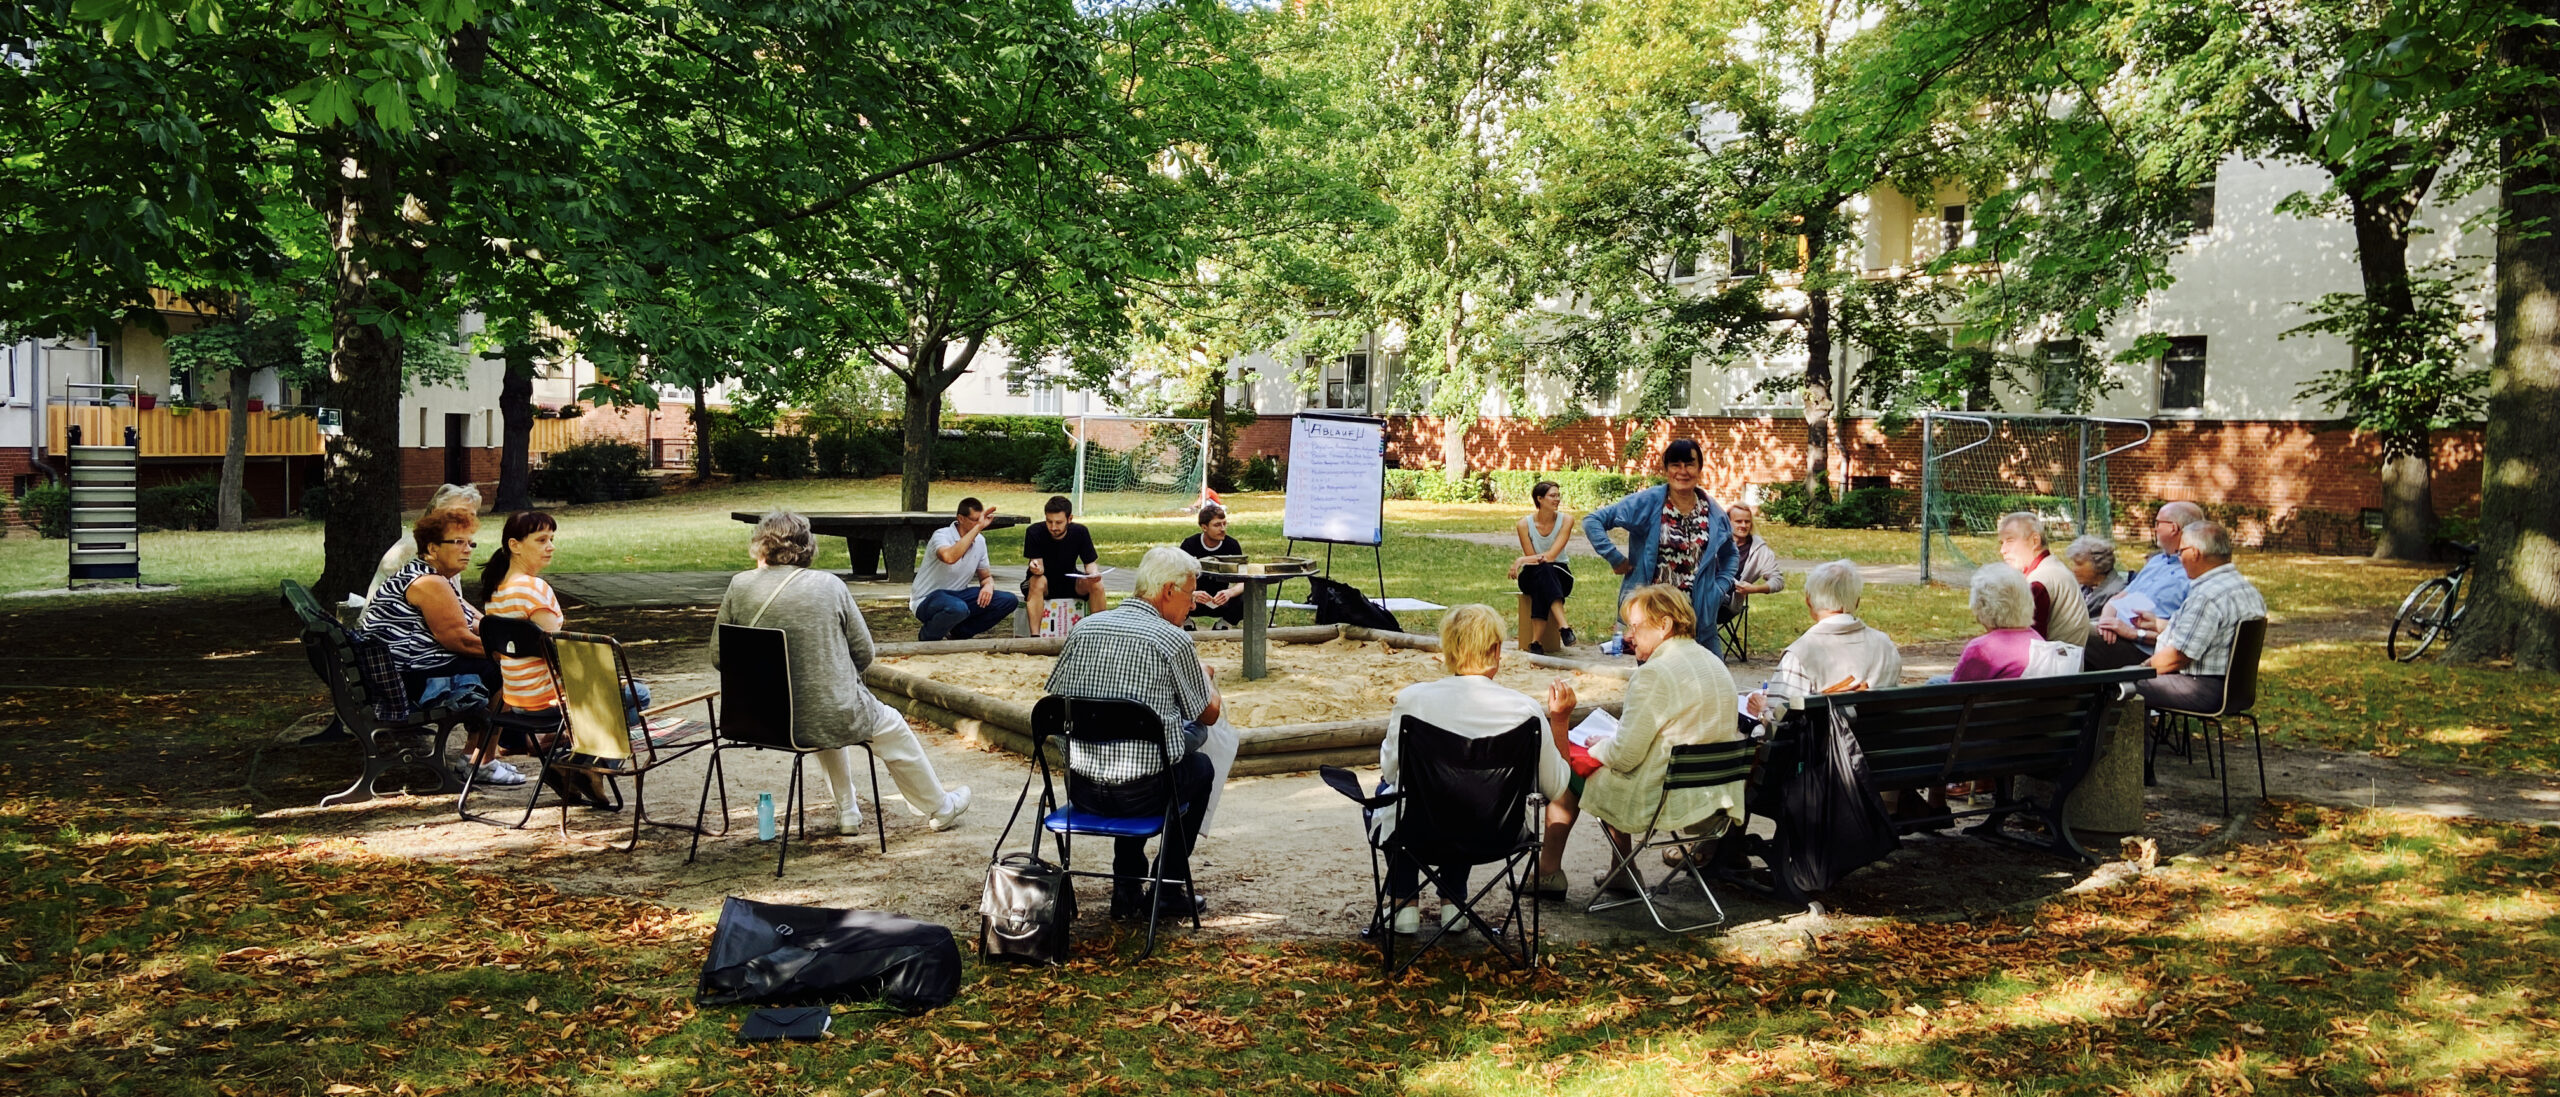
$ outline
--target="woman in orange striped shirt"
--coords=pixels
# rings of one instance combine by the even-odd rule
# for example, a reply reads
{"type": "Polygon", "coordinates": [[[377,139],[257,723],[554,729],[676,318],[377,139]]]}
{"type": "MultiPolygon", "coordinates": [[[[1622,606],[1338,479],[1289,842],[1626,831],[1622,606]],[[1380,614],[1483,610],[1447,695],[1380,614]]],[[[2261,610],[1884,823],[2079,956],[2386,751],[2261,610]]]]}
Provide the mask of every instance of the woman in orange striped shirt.
{"type": "MultiPolygon", "coordinates": [[[[526,619],[547,632],[560,632],[565,625],[565,616],[551,585],[539,576],[552,560],[556,547],[557,522],[545,512],[527,511],[511,515],[502,531],[502,546],[482,568],[480,586],[486,615],[526,619]]],[[[547,664],[539,658],[497,656],[503,681],[500,703],[521,713],[557,710],[562,704],[547,664]]],[[[565,782],[552,786],[565,798],[608,809],[614,801],[601,776],[589,775],[584,788],[565,782]]]]}

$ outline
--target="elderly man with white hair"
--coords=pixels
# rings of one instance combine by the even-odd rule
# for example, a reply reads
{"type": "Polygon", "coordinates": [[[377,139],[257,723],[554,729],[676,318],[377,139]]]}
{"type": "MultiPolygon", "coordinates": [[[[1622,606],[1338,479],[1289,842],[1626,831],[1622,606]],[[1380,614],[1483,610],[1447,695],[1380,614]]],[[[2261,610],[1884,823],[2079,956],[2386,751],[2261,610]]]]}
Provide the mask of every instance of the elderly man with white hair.
{"type": "Polygon", "coordinates": [[[2163,504],[2155,514],[2153,533],[2158,552],[2147,558],[2139,571],[2094,619],[2085,662],[2089,670],[2114,669],[2142,664],[2152,657],[2163,628],[2158,623],[2146,625],[2136,620],[2136,612],[2147,613],[2163,622],[2174,619],[2187,597],[2190,583],[2181,561],[2182,531],[2186,525],[2206,519],[2202,508],[2193,502],[2174,501],[2163,504]]]}
{"type": "Polygon", "coordinates": [[[1855,616],[1863,591],[1863,576],[1855,565],[1844,558],[1817,565],[1804,576],[1804,597],[1814,623],[1784,652],[1766,690],[1755,693],[1749,702],[1755,717],[1765,711],[1766,695],[1773,692],[1792,705],[1811,695],[1897,687],[1903,670],[1899,652],[1891,637],[1855,616]]]}
{"type": "Polygon", "coordinates": [[[2049,553],[2045,521],[2036,513],[2021,511],[2005,515],[1998,524],[2000,556],[2028,578],[2033,605],[2031,627],[2042,637],[2078,646],[2088,643],[2090,622],[2077,578],[2065,563],[2049,553]]]}
{"type": "Polygon", "coordinates": [[[2239,623],[2268,615],[2261,592],[2235,569],[2230,535],[2222,525],[2208,520],[2192,523],[2181,530],[2181,566],[2190,583],[2181,610],[2160,636],[2156,652],[2149,661],[2157,676],[2134,684],[2150,707],[2210,712],[2220,705],[2239,623]]]}
{"type": "MultiPolygon", "coordinates": [[[[1222,699],[1183,626],[1192,611],[1199,573],[1199,562],[1178,547],[1162,546],[1147,551],[1137,567],[1134,595],[1113,608],[1084,619],[1068,637],[1045,684],[1049,693],[1072,697],[1137,701],[1157,713],[1164,743],[1069,743],[1069,800],[1080,808],[1113,816],[1146,816],[1164,811],[1158,773],[1167,750],[1174,756],[1174,792],[1181,805],[1173,831],[1163,836],[1162,865],[1165,880],[1189,881],[1189,852],[1212,812],[1236,753],[1237,734],[1222,718],[1222,699]]],[[[1115,839],[1113,917],[1144,920],[1151,902],[1138,882],[1149,874],[1143,839],[1115,839]]],[[[1206,906],[1196,896],[1168,890],[1151,901],[1168,915],[1187,917],[1206,906]]]]}

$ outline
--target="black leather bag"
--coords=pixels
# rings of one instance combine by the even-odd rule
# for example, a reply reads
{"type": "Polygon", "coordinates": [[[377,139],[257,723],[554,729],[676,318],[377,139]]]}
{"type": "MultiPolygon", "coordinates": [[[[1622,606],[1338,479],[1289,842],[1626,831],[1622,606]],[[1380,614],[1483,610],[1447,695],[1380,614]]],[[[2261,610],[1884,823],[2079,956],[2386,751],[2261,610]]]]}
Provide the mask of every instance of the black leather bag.
{"type": "Polygon", "coordinates": [[[1320,625],[1341,623],[1384,631],[1404,631],[1395,616],[1381,604],[1367,598],[1355,587],[1321,576],[1307,576],[1311,586],[1309,601],[1315,608],[1315,622],[1320,625]]]}
{"type": "Polygon", "coordinates": [[[948,927],[883,913],[760,903],[732,896],[726,900],[698,981],[696,1001],[700,1005],[821,1003],[876,998],[899,1010],[916,1013],[948,1003],[960,990],[961,957],[948,927]]]}
{"type": "Polygon", "coordinates": [[[1019,852],[1002,856],[988,866],[982,902],[978,949],[983,960],[1016,960],[1057,965],[1066,962],[1070,949],[1070,928],[1075,916],[1074,892],[1066,870],[1031,853],[1019,852]]]}

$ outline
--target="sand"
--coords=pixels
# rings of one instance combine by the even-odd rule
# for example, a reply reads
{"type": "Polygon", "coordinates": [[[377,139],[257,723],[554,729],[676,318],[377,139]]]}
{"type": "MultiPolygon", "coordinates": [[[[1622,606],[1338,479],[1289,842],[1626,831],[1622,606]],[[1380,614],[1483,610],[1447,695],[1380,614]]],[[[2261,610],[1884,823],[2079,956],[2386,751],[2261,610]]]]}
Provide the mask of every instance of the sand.
{"type": "MultiPolygon", "coordinates": [[[[1263,727],[1385,717],[1399,689],[1447,675],[1437,653],[1338,638],[1322,644],[1273,643],[1270,650],[1270,677],[1254,682],[1242,679],[1240,644],[1204,642],[1199,649],[1216,676],[1229,721],[1240,727],[1263,727]]],[[[954,653],[887,658],[883,662],[937,681],[993,697],[1029,704],[1039,701],[1053,658],[1045,655],[954,653]]],[[[1609,674],[1561,671],[1506,659],[1496,679],[1543,701],[1549,682],[1569,676],[1583,704],[1610,704],[1622,698],[1626,680],[1609,674]]]]}

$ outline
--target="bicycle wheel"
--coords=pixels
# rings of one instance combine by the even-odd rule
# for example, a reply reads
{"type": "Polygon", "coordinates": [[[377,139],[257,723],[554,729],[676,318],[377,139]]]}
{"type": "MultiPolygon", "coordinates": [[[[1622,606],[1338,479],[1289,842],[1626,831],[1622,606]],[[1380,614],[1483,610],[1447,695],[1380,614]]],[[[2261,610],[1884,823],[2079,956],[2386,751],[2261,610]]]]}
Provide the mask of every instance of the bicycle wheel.
{"type": "Polygon", "coordinates": [[[2449,626],[2449,604],[2455,590],[2455,581],[2448,577],[2437,577],[2424,582],[2411,593],[2395,618],[2387,642],[2387,652],[2396,661],[2409,662],[2419,658],[2449,626]]]}

